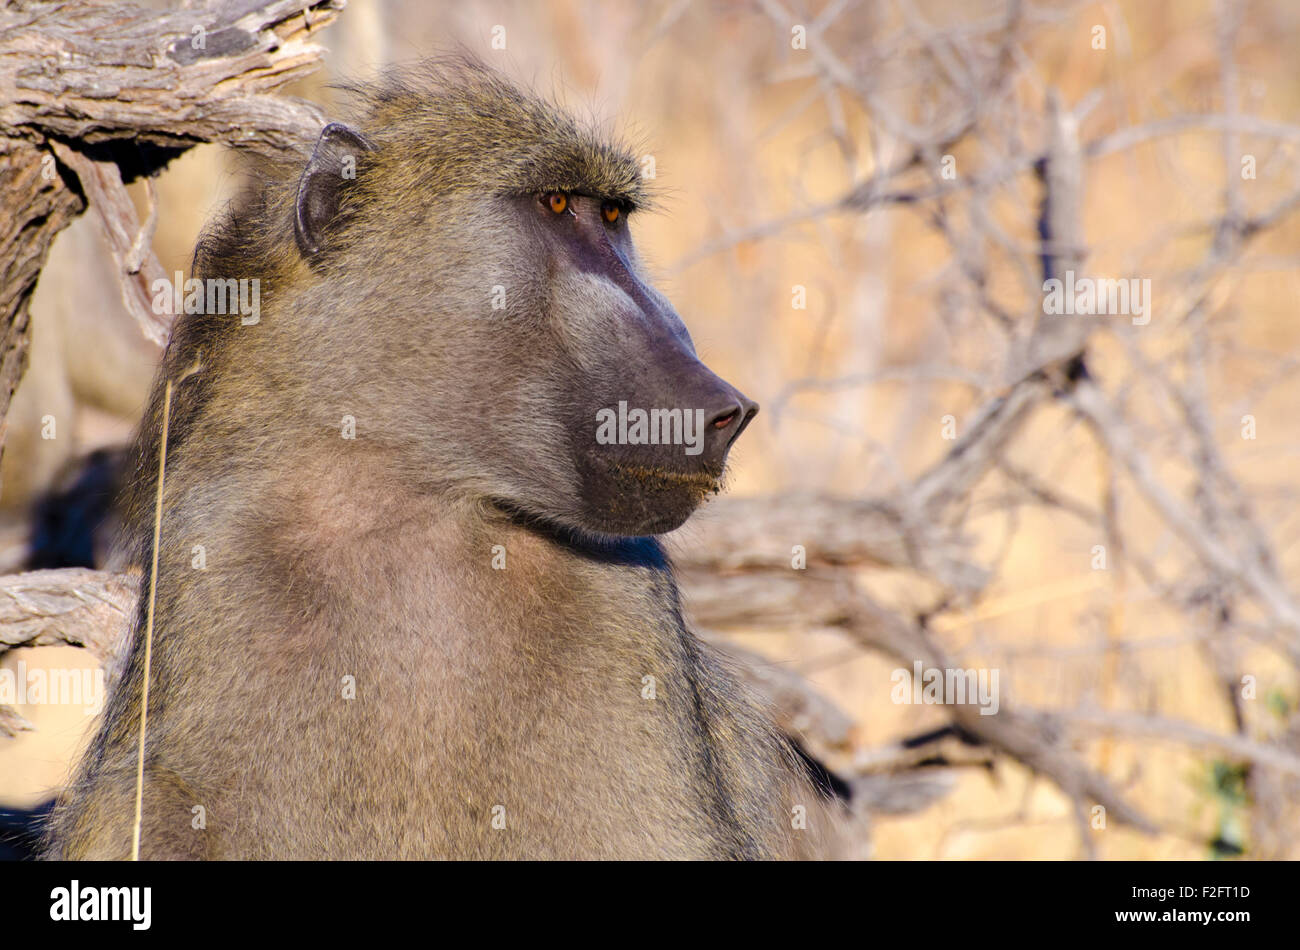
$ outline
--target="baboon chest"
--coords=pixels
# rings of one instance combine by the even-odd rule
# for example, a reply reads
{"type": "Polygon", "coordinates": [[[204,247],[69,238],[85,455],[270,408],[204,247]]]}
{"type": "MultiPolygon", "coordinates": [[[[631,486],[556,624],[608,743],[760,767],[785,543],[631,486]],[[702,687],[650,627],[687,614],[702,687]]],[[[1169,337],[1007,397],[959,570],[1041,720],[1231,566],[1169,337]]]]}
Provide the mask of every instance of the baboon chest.
{"type": "Polygon", "coordinates": [[[492,566],[491,545],[450,551],[436,541],[423,560],[402,559],[404,544],[356,561],[375,572],[364,597],[339,594],[337,576],[297,582],[304,599],[326,604],[309,619],[264,640],[269,662],[253,669],[243,707],[257,712],[224,728],[255,732],[258,754],[229,764],[244,774],[226,785],[224,812],[234,816],[232,851],[311,852],[438,857],[732,856],[730,797],[736,778],[711,747],[711,681],[680,626],[665,578],[652,572],[577,563],[532,538],[507,538],[504,570],[492,566]],[[317,829],[308,836],[280,832],[305,825],[317,829]],[[285,657],[285,641],[295,644],[297,656],[285,657]]]}

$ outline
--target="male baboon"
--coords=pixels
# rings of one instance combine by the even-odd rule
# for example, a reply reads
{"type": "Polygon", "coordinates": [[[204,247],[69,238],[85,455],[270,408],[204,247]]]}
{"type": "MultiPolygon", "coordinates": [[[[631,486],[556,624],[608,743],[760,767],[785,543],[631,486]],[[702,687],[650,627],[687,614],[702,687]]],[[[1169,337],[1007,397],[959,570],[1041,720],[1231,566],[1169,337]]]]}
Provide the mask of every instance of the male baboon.
{"type": "MultiPolygon", "coordinates": [[[[137,445],[125,513],[131,557],[149,576],[164,380],[178,380],[170,419],[152,655],[141,844],[143,858],[614,857],[768,858],[804,854],[823,830],[812,789],[763,711],[713,653],[685,628],[671,569],[653,535],[677,527],[718,484],[728,450],[757,407],[699,362],[679,316],[639,273],[626,219],[648,200],[635,158],[478,63],[458,57],[355,89],[363,104],[358,128],[326,127],[305,167],[268,169],[250,197],[204,236],[195,255],[198,278],[260,279],[260,320],[200,312],[178,319],[137,445]],[[654,409],[682,409],[683,444],[643,444],[634,419],[624,439],[598,438],[601,421],[654,409]]],[[[143,667],[146,590],[129,660],[79,775],[51,820],[51,855],[121,859],[131,848],[143,667]]]]}

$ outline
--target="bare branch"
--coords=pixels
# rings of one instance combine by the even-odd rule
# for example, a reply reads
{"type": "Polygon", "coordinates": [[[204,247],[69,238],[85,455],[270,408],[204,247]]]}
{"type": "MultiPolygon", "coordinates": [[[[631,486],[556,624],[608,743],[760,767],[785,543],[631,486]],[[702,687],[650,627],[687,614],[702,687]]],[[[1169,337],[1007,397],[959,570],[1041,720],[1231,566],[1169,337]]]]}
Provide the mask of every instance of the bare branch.
{"type": "Polygon", "coordinates": [[[99,662],[111,667],[118,659],[138,595],[138,580],[132,575],[76,568],[30,572],[0,577],[0,654],[9,649],[63,644],[87,648],[99,662]]]}

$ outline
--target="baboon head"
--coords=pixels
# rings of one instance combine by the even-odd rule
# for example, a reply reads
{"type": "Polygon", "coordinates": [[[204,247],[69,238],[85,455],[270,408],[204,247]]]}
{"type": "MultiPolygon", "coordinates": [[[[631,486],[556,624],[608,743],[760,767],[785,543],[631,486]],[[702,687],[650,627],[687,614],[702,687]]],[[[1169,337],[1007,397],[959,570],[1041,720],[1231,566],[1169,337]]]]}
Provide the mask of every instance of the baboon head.
{"type": "Polygon", "coordinates": [[[350,87],[362,105],[355,123],[327,126],[304,168],[264,193],[258,207],[237,212],[200,247],[199,269],[237,277],[240,263],[221,254],[272,262],[262,294],[263,333],[290,340],[284,350],[309,371],[275,370],[297,412],[326,432],[345,414],[356,418],[357,440],[384,446],[410,484],[467,493],[518,515],[597,534],[640,535],[675,529],[719,483],[730,447],[758,410],[754,403],[703,365],[676,310],[645,278],[634,250],[630,223],[650,200],[635,156],[471,59],[459,58],[404,71],[374,86],[350,87]]]}

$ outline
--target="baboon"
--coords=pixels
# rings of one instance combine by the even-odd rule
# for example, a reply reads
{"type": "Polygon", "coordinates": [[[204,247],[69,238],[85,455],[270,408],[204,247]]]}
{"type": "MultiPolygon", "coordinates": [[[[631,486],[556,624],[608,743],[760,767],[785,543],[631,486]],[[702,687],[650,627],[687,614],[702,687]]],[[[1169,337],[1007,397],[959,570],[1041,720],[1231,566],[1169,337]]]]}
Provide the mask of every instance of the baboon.
{"type": "Polygon", "coordinates": [[[670,565],[655,535],[678,527],[720,483],[728,451],[758,408],[699,362],[683,322],[638,266],[627,221],[651,200],[634,155],[470,57],[456,55],[350,88],[360,104],[354,125],[329,124],[303,165],[264,168],[251,192],[199,239],[195,277],[260,280],[260,313],[255,324],[235,314],[187,313],[176,322],[134,452],[122,513],[128,557],[147,579],[129,655],[97,736],[50,822],[49,855],[68,858],[127,858],[132,844],[148,596],[165,381],[174,380],[162,503],[140,844],[141,858],[302,859],[347,858],[786,858],[818,853],[824,831],[815,789],[765,711],[716,654],[687,629],[670,565]],[[603,422],[630,409],[682,409],[684,439],[597,438],[603,422]]]}

